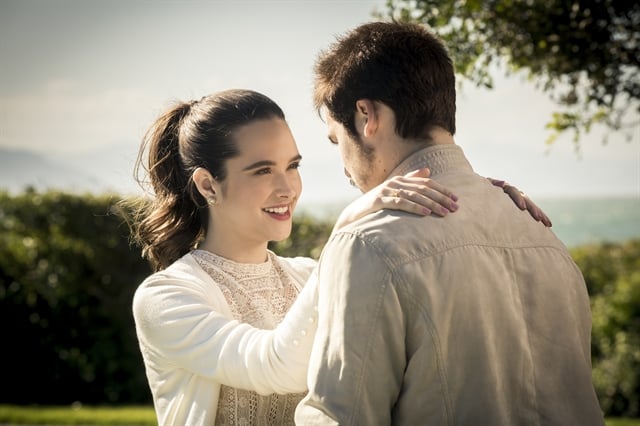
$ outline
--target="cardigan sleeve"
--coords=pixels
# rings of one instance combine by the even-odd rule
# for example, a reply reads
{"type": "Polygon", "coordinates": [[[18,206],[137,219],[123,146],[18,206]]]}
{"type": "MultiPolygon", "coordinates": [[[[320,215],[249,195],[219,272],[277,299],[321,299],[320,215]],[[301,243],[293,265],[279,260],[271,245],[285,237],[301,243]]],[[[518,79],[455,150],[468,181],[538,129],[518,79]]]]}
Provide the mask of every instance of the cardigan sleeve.
{"type": "Polygon", "coordinates": [[[191,279],[171,277],[166,274],[156,274],[145,281],[136,292],[133,303],[133,311],[138,338],[145,358],[164,368],[181,368],[228,386],[256,391],[261,394],[302,392],[307,389],[306,376],[309,356],[316,328],[316,286],[315,273],[311,276],[282,322],[274,330],[262,330],[229,318],[224,298],[219,290],[213,292],[211,285],[195,276],[191,279]]]}

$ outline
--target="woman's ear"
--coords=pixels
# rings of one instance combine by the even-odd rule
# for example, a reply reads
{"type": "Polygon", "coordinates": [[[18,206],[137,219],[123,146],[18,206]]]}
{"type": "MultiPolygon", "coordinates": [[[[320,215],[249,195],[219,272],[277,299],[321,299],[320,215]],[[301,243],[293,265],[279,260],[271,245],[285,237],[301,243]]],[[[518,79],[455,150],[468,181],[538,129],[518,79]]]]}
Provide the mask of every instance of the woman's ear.
{"type": "Polygon", "coordinates": [[[370,137],[374,135],[378,128],[378,114],[374,102],[368,99],[361,99],[356,102],[356,112],[355,117],[356,129],[365,137],[370,137]]]}
{"type": "Polygon", "coordinates": [[[208,201],[215,200],[218,195],[217,189],[218,185],[216,180],[213,177],[209,171],[202,167],[198,167],[194,172],[192,178],[195,185],[199,193],[208,201]]]}

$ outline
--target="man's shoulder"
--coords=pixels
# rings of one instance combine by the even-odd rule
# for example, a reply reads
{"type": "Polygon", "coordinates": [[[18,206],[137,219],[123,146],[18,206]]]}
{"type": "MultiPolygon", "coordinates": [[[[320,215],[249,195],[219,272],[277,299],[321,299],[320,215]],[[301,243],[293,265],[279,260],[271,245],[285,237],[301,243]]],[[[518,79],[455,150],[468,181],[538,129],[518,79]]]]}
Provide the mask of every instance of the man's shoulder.
{"type": "MultiPolygon", "coordinates": [[[[451,251],[458,248],[474,246],[487,248],[516,249],[527,247],[553,247],[561,251],[567,251],[561,241],[554,235],[552,231],[533,219],[527,211],[522,211],[514,205],[507,195],[493,188],[488,190],[468,192],[459,210],[444,217],[434,216],[421,216],[393,210],[383,210],[366,216],[339,231],[365,247],[370,247],[382,253],[387,257],[418,258],[451,251]]],[[[343,238],[341,244],[349,244],[350,238],[343,238]]]]}
{"type": "Polygon", "coordinates": [[[401,229],[405,229],[414,226],[430,226],[426,223],[430,217],[421,216],[414,214],[401,211],[384,209],[368,215],[348,226],[344,228],[345,231],[354,233],[362,236],[373,235],[386,235],[394,233],[401,229]]]}
{"type": "Polygon", "coordinates": [[[387,256],[404,255],[413,248],[418,248],[422,251],[428,250],[431,243],[439,239],[441,231],[441,223],[438,217],[427,217],[394,210],[383,210],[368,215],[338,231],[332,240],[339,240],[341,245],[352,245],[357,243],[364,249],[379,251],[387,256]]]}

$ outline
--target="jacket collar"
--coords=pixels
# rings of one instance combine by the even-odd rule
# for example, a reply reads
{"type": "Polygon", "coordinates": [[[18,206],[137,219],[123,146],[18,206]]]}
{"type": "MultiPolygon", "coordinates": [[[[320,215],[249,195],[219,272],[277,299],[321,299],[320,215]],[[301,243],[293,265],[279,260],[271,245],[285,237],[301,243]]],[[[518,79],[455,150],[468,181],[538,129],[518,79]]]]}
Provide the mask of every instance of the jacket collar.
{"type": "Polygon", "coordinates": [[[415,170],[426,167],[430,169],[432,176],[444,173],[450,170],[465,170],[473,172],[472,166],[467,160],[461,147],[454,144],[444,144],[440,145],[434,145],[423,148],[413,153],[402,161],[399,165],[391,171],[388,178],[399,175],[403,175],[415,170]]]}

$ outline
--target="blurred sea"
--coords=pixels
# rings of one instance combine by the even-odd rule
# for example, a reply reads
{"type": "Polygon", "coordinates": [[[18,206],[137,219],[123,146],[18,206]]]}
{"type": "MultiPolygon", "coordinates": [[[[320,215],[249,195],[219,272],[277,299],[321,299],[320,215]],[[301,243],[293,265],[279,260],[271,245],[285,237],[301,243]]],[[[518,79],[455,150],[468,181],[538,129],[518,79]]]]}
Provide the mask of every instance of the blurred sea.
{"type": "Polygon", "coordinates": [[[589,243],[608,242],[621,242],[633,239],[640,239],[640,196],[636,197],[587,198],[571,199],[546,199],[534,200],[547,214],[553,222],[553,230],[566,246],[572,247],[589,243]]]}
{"type": "MultiPolygon", "coordinates": [[[[632,239],[640,239],[640,195],[637,197],[579,198],[573,199],[551,198],[541,198],[533,197],[534,201],[543,209],[551,219],[553,223],[552,229],[568,248],[585,244],[607,242],[622,242],[632,239]]],[[[297,214],[305,214],[318,219],[334,220],[345,204],[320,204],[300,205],[297,214]]]]}

